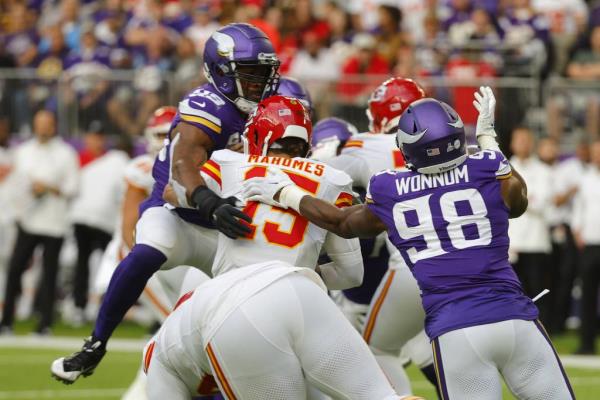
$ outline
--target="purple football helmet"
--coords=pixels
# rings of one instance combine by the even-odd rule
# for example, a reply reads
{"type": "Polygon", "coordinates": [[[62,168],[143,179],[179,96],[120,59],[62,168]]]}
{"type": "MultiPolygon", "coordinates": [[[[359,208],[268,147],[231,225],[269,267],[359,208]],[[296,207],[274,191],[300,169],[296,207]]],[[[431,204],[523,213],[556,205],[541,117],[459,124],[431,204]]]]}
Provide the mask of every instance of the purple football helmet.
{"type": "Polygon", "coordinates": [[[357,134],[357,130],[355,126],[341,119],[334,117],[330,117],[320,120],[313,128],[311,144],[312,149],[311,158],[321,161],[325,161],[336,156],[344,145],[353,135],[357,134]]]}
{"type": "Polygon", "coordinates": [[[281,77],[279,80],[279,86],[277,92],[277,94],[298,99],[305,107],[309,111],[309,115],[312,111],[312,101],[309,93],[303,85],[297,80],[293,78],[287,77],[281,77]]]}
{"type": "Polygon", "coordinates": [[[456,167],[463,163],[467,157],[466,144],[466,137],[463,122],[455,110],[446,103],[430,98],[425,98],[413,102],[402,114],[398,125],[397,138],[397,143],[403,154],[408,168],[424,174],[432,174],[446,171],[456,167]]]}
{"type": "Polygon", "coordinates": [[[239,110],[247,114],[251,112],[261,100],[276,93],[279,78],[278,71],[280,63],[271,42],[263,32],[250,24],[240,23],[232,23],[221,28],[212,34],[205,45],[204,54],[204,71],[208,80],[221,93],[236,105],[239,110]]]}

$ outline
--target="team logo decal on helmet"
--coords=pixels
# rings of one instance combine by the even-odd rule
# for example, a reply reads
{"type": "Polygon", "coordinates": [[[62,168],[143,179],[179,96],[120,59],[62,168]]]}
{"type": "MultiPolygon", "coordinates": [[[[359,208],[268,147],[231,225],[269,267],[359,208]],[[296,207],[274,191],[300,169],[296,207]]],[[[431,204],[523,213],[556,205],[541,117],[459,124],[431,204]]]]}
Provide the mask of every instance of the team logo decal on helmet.
{"type": "Polygon", "coordinates": [[[250,24],[234,23],[225,26],[213,33],[207,42],[204,51],[204,72],[209,82],[228,99],[234,103],[239,110],[247,114],[251,112],[262,99],[276,93],[279,81],[278,69],[280,64],[270,41],[264,33],[250,24]]]}
{"type": "Polygon", "coordinates": [[[402,113],[412,102],[425,97],[425,92],[414,80],[395,77],[387,80],[374,90],[368,102],[368,107],[366,112],[369,119],[369,130],[373,133],[392,133],[395,129],[402,113]]]}

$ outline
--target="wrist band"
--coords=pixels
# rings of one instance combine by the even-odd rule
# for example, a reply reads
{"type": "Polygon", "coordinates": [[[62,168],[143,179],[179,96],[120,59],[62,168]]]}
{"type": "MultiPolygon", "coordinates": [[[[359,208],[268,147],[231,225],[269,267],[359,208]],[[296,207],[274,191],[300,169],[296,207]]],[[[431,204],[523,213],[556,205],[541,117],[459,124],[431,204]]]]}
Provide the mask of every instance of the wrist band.
{"type": "Polygon", "coordinates": [[[302,198],[308,194],[303,190],[294,185],[288,185],[281,190],[279,198],[279,203],[298,212],[299,212],[300,202],[302,198]]]}
{"type": "Polygon", "coordinates": [[[500,148],[494,136],[486,135],[479,135],[478,137],[477,135],[477,140],[482,150],[493,150],[501,152],[500,148]]]}

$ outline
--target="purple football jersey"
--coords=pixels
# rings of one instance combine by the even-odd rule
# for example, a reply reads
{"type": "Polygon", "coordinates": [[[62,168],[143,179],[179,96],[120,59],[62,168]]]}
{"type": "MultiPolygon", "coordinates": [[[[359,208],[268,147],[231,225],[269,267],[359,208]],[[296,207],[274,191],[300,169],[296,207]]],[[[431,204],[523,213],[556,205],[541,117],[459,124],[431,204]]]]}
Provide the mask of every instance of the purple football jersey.
{"type": "MultiPolygon", "coordinates": [[[[188,123],[200,129],[210,137],[214,144],[213,151],[224,149],[229,145],[240,141],[240,135],[243,131],[247,116],[241,113],[234,104],[222,95],[210,84],[204,84],[192,91],[179,103],[178,112],[172,123],[169,135],[170,142],[172,131],[180,122],[188,123]]],[[[140,205],[140,216],[147,208],[161,206],[166,204],[162,197],[165,186],[169,183],[171,145],[167,144],[159,153],[155,160],[152,173],[155,182],[151,196],[140,205]]],[[[187,208],[175,208],[178,215],[186,221],[200,225],[206,226],[205,222],[200,219],[196,210],[187,208]]]]}
{"type": "Polygon", "coordinates": [[[500,180],[511,176],[510,165],[502,153],[487,150],[471,155],[461,166],[440,174],[426,175],[411,171],[385,171],[372,177],[367,198],[368,208],[386,224],[389,238],[399,250],[418,282],[426,315],[426,332],[431,339],[456,329],[513,319],[533,320],[539,314],[531,299],[524,294],[521,285],[508,260],[508,210],[502,198],[500,180]]]}

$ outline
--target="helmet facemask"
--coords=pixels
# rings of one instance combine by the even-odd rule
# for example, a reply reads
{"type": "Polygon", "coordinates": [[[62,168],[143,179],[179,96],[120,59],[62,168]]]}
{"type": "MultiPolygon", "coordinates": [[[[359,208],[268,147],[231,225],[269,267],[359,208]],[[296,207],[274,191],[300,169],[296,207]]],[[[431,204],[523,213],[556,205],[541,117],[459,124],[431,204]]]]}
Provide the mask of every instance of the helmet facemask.
{"type": "MultiPolygon", "coordinates": [[[[230,78],[233,82],[235,87],[232,87],[228,90],[223,90],[216,86],[225,96],[235,104],[240,111],[249,114],[257,105],[261,100],[277,92],[279,81],[279,76],[278,71],[280,63],[274,54],[259,54],[259,61],[231,61],[218,65],[217,72],[222,76],[230,78]]],[[[212,84],[214,82],[210,74],[206,73],[207,77],[212,84]]],[[[205,64],[205,73],[209,70],[205,64]]]]}

